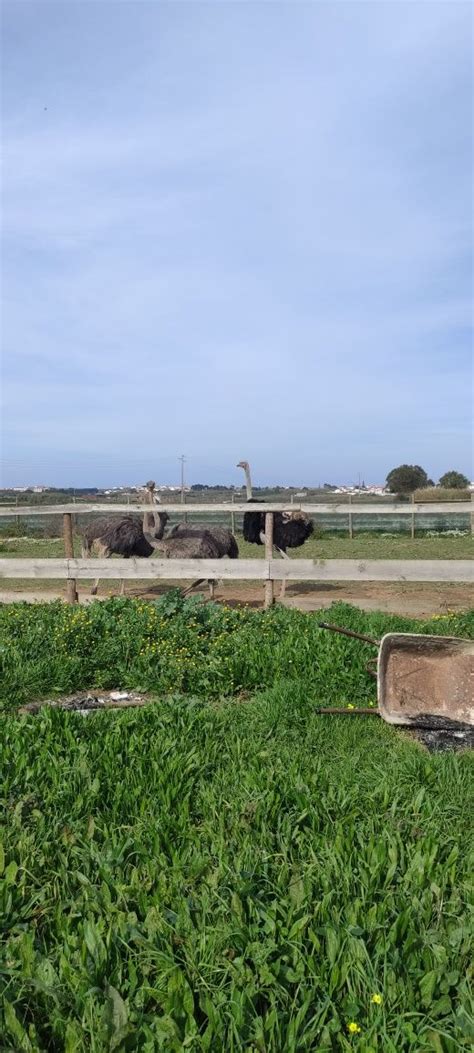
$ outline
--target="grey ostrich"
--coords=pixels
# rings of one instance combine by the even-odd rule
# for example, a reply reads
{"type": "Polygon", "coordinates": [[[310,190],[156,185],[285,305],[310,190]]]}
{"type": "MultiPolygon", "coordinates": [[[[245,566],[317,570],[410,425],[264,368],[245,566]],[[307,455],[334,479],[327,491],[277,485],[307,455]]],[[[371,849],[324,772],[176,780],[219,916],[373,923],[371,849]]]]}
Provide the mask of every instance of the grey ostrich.
{"type": "MultiPolygon", "coordinates": [[[[109,558],[113,555],[118,555],[124,558],[140,557],[147,558],[152,555],[154,549],[146,533],[155,540],[163,537],[166,524],[169,518],[166,512],[157,513],[156,520],[151,513],[145,512],[142,523],[136,516],[127,516],[120,519],[113,517],[103,517],[95,520],[85,527],[82,536],[82,558],[89,558],[93,552],[100,558],[109,558]]],[[[147,497],[152,503],[155,499],[155,482],[149,481],[146,485],[147,497]]],[[[96,579],[91,590],[91,595],[96,595],[100,579],[96,579]]],[[[125,591],[125,580],[121,580],[121,596],[125,591]]]]}
{"type": "MultiPolygon", "coordinates": [[[[286,549],[301,547],[313,532],[314,527],[311,519],[301,512],[274,513],[273,534],[273,545],[282,558],[288,558],[286,549]]],[[[247,542],[261,545],[265,544],[265,512],[245,512],[243,526],[243,536],[247,542]]],[[[249,503],[253,501],[252,488],[249,463],[243,460],[236,465],[245,471],[247,500],[249,503]]],[[[281,583],[280,600],[285,597],[285,578],[281,583]]]]}
{"type": "MultiPolygon", "coordinates": [[[[220,525],[212,525],[200,523],[187,524],[181,523],[172,528],[168,536],[170,539],[179,538],[185,539],[199,536],[205,534],[210,535],[217,545],[219,552],[219,558],[227,557],[233,559],[237,559],[239,555],[239,551],[236,539],[231,530],[220,525]]],[[[200,579],[194,583],[186,590],[185,594],[203,583],[207,579],[200,579]]],[[[215,581],[209,581],[210,592],[212,599],[214,595],[215,581]]]]}
{"type": "MultiPolygon", "coordinates": [[[[144,536],[149,545],[165,559],[219,559],[226,555],[228,546],[223,539],[218,540],[211,531],[204,526],[194,530],[186,525],[184,531],[177,527],[164,539],[161,527],[161,513],[154,511],[144,515],[144,536]]],[[[188,594],[192,589],[207,579],[200,579],[184,590],[184,595],[188,594]]],[[[214,597],[215,580],[209,580],[210,598],[214,597]]]]}

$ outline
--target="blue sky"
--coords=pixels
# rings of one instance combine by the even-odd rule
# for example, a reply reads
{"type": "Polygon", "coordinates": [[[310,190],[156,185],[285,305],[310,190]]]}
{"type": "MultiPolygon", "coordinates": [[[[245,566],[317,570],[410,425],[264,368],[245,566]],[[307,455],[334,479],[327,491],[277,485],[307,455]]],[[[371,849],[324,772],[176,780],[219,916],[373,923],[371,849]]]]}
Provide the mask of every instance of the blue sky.
{"type": "Polygon", "coordinates": [[[3,205],[2,440],[3,484],[119,484],[150,478],[171,484],[179,478],[178,454],[186,453],[189,481],[242,482],[236,461],[250,460],[255,484],[384,479],[389,468],[403,461],[422,464],[434,478],[453,466],[471,474],[472,369],[470,299],[472,288],[471,4],[467,3],[367,2],[45,2],[3,4],[3,205]]]}

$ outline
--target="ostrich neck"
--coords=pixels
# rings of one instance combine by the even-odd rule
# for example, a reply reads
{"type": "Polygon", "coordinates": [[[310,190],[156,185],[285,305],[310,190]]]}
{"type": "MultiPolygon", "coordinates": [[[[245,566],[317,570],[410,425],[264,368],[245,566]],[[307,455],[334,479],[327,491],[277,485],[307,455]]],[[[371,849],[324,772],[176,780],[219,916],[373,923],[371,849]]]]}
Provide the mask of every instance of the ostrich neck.
{"type": "Polygon", "coordinates": [[[245,473],[246,482],[246,486],[247,500],[252,500],[252,487],[250,471],[249,465],[247,464],[244,469],[245,473]]]}
{"type": "Polygon", "coordinates": [[[153,506],[153,511],[144,513],[143,520],[143,531],[146,536],[151,534],[154,539],[161,540],[163,536],[166,522],[159,512],[155,510],[153,490],[147,489],[146,494],[145,501],[149,503],[153,506]]]}

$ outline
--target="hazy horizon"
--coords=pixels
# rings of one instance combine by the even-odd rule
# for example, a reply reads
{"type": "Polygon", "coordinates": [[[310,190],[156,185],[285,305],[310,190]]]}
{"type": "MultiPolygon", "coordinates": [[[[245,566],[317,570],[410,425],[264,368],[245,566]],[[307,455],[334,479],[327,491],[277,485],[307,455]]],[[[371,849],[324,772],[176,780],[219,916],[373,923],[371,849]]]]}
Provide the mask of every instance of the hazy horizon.
{"type": "Polygon", "coordinates": [[[179,483],[179,454],[187,454],[187,481],[241,484],[240,458],[251,461],[255,486],[364,480],[382,484],[389,469],[402,462],[421,464],[434,480],[452,467],[472,478],[472,6],[468,3],[258,3],[60,3],[26,0],[3,3],[2,440],[0,485],[124,485],[152,477],[165,484],[179,483]]]}

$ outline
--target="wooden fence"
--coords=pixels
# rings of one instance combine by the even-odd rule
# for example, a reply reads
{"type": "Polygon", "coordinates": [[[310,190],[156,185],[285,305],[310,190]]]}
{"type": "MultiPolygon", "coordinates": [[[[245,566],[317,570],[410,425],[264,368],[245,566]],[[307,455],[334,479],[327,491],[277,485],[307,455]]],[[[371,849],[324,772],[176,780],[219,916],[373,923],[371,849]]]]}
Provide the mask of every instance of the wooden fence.
{"type": "MultiPolygon", "coordinates": [[[[72,515],[99,513],[142,513],[150,511],[150,504],[135,503],[130,505],[76,504],[45,506],[27,506],[21,510],[24,515],[63,515],[65,559],[0,559],[0,578],[47,579],[66,580],[68,602],[77,602],[76,581],[91,578],[189,580],[201,579],[244,580],[257,580],[265,582],[265,606],[269,607],[274,601],[274,581],[313,581],[462,582],[474,582],[474,566],[470,560],[273,560],[273,520],[275,512],[303,510],[308,513],[316,514],[330,507],[332,512],[347,515],[348,505],[288,504],[256,503],[251,505],[251,510],[265,512],[265,558],[261,560],[173,560],[115,559],[111,562],[103,559],[75,559],[73,549],[72,515]]],[[[375,514],[398,512],[412,516],[440,508],[445,512],[471,511],[473,504],[466,502],[443,503],[426,505],[391,503],[386,505],[371,504],[350,506],[352,513],[375,514]]],[[[233,504],[205,504],[186,506],[188,514],[250,511],[247,503],[233,504]]],[[[170,512],[183,511],[183,506],[161,504],[154,509],[170,512]]],[[[12,509],[4,506],[0,511],[0,516],[12,515],[12,509]]]]}
{"type": "MultiPolygon", "coordinates": [[[[249,511],[274,512],[289,512],[302,511],[312,515],[323,514],[352,515],[391,515],[395,514],[406,515],[455,514],[464,513],[468,515],[474,513],[474,494],[471,501],[433,502],[400,502],[390,501],[382,503],[370,502],[299,503],[267,502],[252,502],[251,506],[246,502],[204,504],[198,503],[194,504],[160,503],[154,506],[155,511],[165,511],[169,513],[190,515],[206,513],[244,513],[249,511]]],[[[76,515],[91,514],[128,514],[150,512],[150,505],[138,502],[124,503],[77,503],[42,505],[0,505],[0,517],[27,516],[45,516],[68,513],[76,515]]]]}

